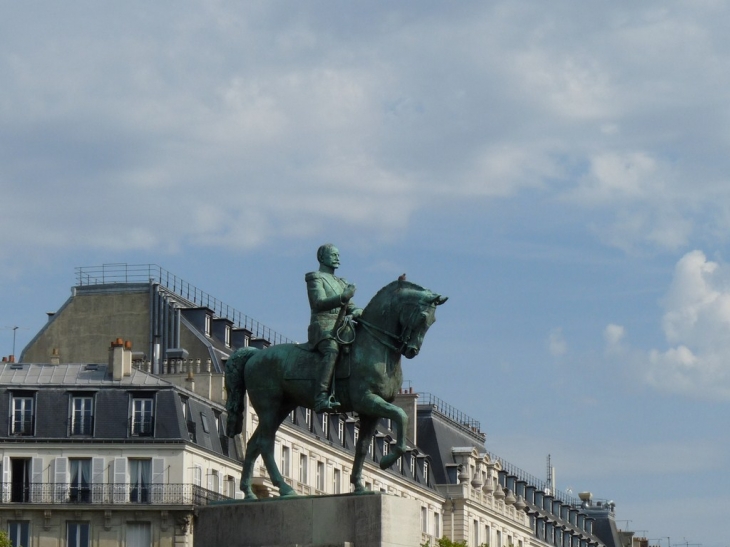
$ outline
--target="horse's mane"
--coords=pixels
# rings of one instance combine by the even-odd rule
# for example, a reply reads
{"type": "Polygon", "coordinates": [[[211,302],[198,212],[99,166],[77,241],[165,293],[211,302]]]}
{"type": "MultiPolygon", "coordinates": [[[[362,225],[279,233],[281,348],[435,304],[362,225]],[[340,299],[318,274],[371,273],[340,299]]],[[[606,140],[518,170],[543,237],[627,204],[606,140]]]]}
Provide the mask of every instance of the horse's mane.
{"type": "Polygon", "coordinates": [[[395,280],[380,289],[365,307],[364,312],[370,308],[381,304],[384,297],[388,296],[397,291],[402,290],[409,290],[421,292],[428,291],[425,288],[415,283],[405,280],[395,280]]]}

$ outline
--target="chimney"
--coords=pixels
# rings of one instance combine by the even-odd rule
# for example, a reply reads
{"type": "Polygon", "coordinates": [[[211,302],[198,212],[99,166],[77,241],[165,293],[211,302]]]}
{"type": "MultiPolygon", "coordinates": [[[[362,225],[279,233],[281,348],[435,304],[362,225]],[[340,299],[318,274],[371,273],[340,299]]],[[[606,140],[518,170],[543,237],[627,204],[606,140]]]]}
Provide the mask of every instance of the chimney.
{"type": "Polygon", "coordinates": [[[394,404],[399,407],[406,413],[408,420],[408,427],[406,431],[406,438],[415,445],[417,445],[417,401],[418,395],[409,387],[408,391],[402,390],[397,394],[393,403],[394,404]]]}
{"type": "Polygon", "coordinates": [[[124,342],[123,355],[123,376],[130,376],[132,371],[132,341],[128,340],[124,342]]]}
{"type": "Polygon", "coordinates": [[[60,363],[60,356],[58,348],[53,348],[50,360],[50,364],[55,365],[59,365],[60,363]]]}
{"type": "Polygon", "coordinates": [[[109,350],[109,359],[108,366],[112,374],[112,378],[115,380],[121,380],[123,376],[123,360],[124,346],[122,338],[117,338],[116,340],[112,341],[109,350]]]}

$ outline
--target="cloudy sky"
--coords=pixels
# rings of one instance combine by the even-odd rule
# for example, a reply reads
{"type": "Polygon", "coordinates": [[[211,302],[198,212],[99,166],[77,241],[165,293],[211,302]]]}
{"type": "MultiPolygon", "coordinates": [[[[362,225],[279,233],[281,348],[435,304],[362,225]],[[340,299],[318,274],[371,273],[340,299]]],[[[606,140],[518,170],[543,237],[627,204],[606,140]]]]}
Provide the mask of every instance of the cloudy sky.
{"type": "Polygon", "coordinates": [[[673,545],[727,546],[726,513],[730,503],[730,240],[730,34],[730,4],[716,0],[612,2],[494,0],[489,2],[159,2],[0,2],[0,283],[0,354],[11,354],[15,327],[17,353],[68,296],[76,267],[108,263],[156,263],[295,340],[305,339],[308,311],[303,275],[316,267],[315,250],[321,242],[336,242],[342,254],[341,275],[357,283],[359,304],[399,274],[449,296],[419,355],[404,366],[411,387],[434,394],[481,421],[489,450],[541,478],[550,453],[560,488],[616,501],[618,525],[673,545]]]}

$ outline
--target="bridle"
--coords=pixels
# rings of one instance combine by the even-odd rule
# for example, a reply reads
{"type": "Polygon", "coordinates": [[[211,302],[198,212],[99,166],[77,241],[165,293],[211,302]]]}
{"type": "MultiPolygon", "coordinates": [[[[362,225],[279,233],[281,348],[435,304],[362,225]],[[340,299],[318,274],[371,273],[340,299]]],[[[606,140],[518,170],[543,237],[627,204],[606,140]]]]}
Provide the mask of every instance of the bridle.
{"type": "Polygon", "coordinates": [[[359,324],[378,342],[388,348],[400,354],[406,350],[413,335],[414,329],[415,319],[425,311],[423,305],[410,303],[406,305],[415,308],[411,313],[406,327],[402,331],[400,335],[395,334],[379,327],[361,318],[354,320],[359,324]],[[379,334],[385,335],[388,339],[383,339],[379,334]],[[391,342],[392,339],[395,343],[391,342]]]}

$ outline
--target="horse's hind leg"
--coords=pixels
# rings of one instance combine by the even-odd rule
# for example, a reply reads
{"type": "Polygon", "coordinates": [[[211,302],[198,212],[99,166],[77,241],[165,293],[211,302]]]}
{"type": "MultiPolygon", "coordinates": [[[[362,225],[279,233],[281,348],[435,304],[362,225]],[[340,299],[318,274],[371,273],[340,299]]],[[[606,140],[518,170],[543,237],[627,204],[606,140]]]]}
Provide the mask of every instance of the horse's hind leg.
{"type": "Polygon", "coordinates": [[[259,442],[261,425],[259,424],[247,443],[242,472],[240,484],[240,489],[244,494],[244,499],[249,500],[254,500],[258,498],[254,493],[251,487],[255,462],[261,452],[259,442]]]}
{"type": "Polygon", "coordinates": [[[355,457],[353,465],[353,469],[349,480],[354,487],[354,493],[360,494],[366,492],[365,488],[362,481],[362,472],[365,459],[368,453],[371,440],[374,433],[377,422],[377,418],[372,416],[361,415],[360,416],[359,436],[355,450],[355,457]]]}

